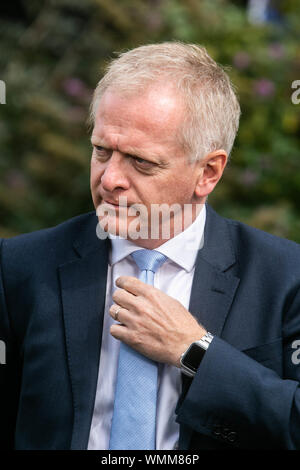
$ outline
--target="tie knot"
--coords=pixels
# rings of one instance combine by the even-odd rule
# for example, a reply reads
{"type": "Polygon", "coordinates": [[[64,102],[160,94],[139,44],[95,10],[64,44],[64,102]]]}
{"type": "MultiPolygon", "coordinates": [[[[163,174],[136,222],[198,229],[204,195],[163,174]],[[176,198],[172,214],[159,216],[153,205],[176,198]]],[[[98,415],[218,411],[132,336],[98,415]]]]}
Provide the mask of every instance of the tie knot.
{"type": "Polygon", "coordinates": [[[131,255],[134,260],[141,271],[149,270],[155,273],[162,264],[167,260],[166,256],[154,250],[144,249],[134,251],[131,255]]]}

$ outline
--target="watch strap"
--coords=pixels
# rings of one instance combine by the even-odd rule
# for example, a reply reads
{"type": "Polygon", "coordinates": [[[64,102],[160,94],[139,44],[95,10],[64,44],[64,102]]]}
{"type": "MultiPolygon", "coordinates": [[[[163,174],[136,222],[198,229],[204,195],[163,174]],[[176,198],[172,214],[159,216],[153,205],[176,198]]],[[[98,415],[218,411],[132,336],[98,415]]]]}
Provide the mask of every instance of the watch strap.
{"type": "Polygon", "coordinates": [[[204,349],[207,350],[213,338],[213,335],[211,333],[207,332],[201,339],[196,342],[204,349]]]}
{"type": "Polygon", "coordinates": [[[181,356],[180,360],[181,368],[182,372],[186,375],[190,377],[194,377],[196,373],[196,370],[192,369],[193,368],[188,367],[187,362],[189,362],[184,359],[188,359],[188,356],[189,352],[194,345],[199,348],[199,355],[197,367],[199,366],[201,362],[206,351],[211,343],[214,336],[211,333],[207,332],[200,340],[193,342],[181,356]]]}

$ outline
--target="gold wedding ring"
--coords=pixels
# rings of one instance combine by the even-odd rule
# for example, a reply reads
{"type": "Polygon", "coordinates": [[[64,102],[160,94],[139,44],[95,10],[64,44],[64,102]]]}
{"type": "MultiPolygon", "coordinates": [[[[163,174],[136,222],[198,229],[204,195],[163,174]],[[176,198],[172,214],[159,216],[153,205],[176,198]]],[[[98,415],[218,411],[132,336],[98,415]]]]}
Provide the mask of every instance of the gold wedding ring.
{"type": "Polygon", "coordinates": [[[121,308],[120,305],[115,312],[115,321],[119,321],[118,318],[118,314],[121,308]]]}

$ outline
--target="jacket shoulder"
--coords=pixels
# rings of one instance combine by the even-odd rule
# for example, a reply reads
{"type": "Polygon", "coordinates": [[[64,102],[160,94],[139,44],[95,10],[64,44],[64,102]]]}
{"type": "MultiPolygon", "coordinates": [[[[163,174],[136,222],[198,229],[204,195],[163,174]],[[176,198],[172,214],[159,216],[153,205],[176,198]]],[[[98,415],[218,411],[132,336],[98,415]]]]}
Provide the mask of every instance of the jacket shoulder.
{"type": "Polygon", "coordinates": [[[97,222],[95,212],[90,212],[69,219],[53,227],[40,230],[16,236],[9,239],[4,239],[0,240],[1,254],[1,260],[2,264],[13,266],[15,270],[19,266],[26,266],[26,263],[38,263],[43,261],[43,259],[52,257],[59,261],[60,257],[65,260],[69,253],[73,252],[73,244],[78,237],[83,236],[86,231],[94,225],[96,230],[97,222]]]}
{"type": "Polygon", "coordinates": [[[264,248],[274,250],[274,249],[286,252],[291,252],[300,254],[300,245],[297,243],[288,239],[278,236],[274,235],[241,222],[231,219],[225,218],[230,230],[231,234],[242,242],[246,242],[251,245],[253,244],[257,244],[264,248]]]}
{"type": "Polygon", "coordinates": [[[276,273],[280,275],[286,272],[287,278],[300,281],[300,245],[293,241],[271,234],[238,221],[230,219],[225,219],[228,226],[233,248],[234,248],[237,257],[244,266],[248,264],[254,264],[267,274],[276,273]]]}

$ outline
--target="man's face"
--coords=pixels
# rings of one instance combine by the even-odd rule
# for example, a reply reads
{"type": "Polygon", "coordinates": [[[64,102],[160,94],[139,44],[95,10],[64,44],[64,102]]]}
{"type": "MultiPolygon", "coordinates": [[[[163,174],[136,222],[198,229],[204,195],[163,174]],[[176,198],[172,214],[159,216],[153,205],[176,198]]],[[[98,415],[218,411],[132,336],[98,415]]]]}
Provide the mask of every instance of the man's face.
{"type": "MultiPolygon", "coordinates": [[[[142,95],[126,97],[109,90],[105,92],[98,105],[92,137],[93,152],[91,162],[91,189],[93,201],[100,221],[107,231],[113,231],[109,228],[115,224],[115,234],[131,239],[129,228],[137,219],[137,212],[130,213],[129,207],[124,207],[126,201],[128,206],[144,208],[140,215],[145,215],[149,225],[148,235],[150,238],[151,210],[155,205],[167,204],[169,207],[176,204],[183,208],[184,204],[191,204],[195,209],[196,203],[203,202],[196,198],[194,192],[197,180],[199,164],[189,164],[181,146],[178,137],[184,114],[182,103],[171,88],[160,86],[149,90],[142,95]],[[109,212],[104,224],[104,208],[109,212]]],[[[162,236],[159,240],[133,240],[141,246],[154,248],[162,243],[162,236]]],[[[171,226],[175,217],[171,214],[171,226]]],[[[176,217],[181,217],[179,212],[176,217]]]]}

